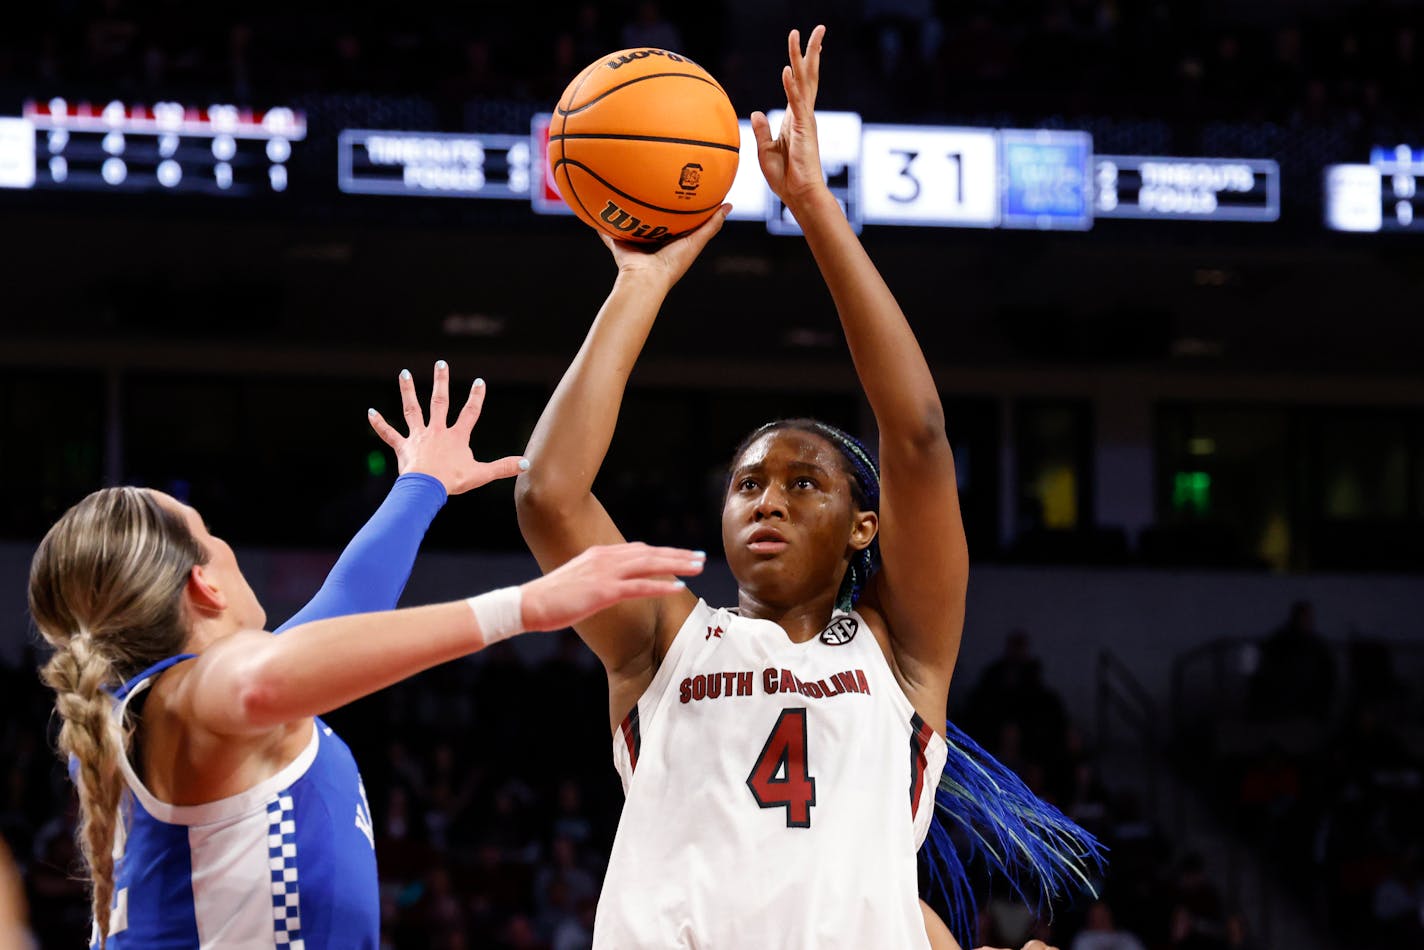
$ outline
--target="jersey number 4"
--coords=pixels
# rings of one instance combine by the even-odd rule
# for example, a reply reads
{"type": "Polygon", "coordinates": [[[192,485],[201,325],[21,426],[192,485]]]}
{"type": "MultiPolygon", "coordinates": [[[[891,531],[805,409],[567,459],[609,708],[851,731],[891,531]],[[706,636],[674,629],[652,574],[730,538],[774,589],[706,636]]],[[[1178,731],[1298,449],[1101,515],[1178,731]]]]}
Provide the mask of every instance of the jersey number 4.
{"type": "Polygon", "coordinates": [[[787,828],[810,828],[810,810],[816,803],[814,778],[807,773],[807,717],[805,708],[787,708],[782,711],[746,781],[747,786],[760,808],[785,807],[787,828]]]}

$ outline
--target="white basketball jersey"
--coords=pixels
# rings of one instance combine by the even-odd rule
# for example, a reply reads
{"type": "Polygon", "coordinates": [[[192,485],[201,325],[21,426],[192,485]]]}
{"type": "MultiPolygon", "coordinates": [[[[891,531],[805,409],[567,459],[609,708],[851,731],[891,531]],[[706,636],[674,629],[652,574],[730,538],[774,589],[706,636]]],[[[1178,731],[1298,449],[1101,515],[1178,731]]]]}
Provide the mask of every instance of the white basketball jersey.
{"type": "Polygon", "coordinates": [[[861,615],[838,613],[817,638],[795,644],[776,622],[750,619],[699,602],[679,631],[652,682],[615,735],[614,757],[626,798],[597,911],[594,939],[595,950],[827,950],[831,948],[906,950],[929,947],[917,896],[916,853],[926,834],[946,753],[944,738],[916,714],[861,615]]]}
{"type": "MultiPolygon", "coordinates": [[[[107,950],[376,950],[380,940],[380,899],[370,812],[361,778],[349,748],[318,718],[304,751],[274,775],[245,791],[207,804],[177,806],[160,801],[146,788],[126,755],[118,763],[133,800],[129,821],[120,823],[116,843],[115,888],[107,950]]],[[[125,708],[169,666],[191,657],[186,654],[161,662],[125,684],[113,714],[121,722],[125,708]]]]}

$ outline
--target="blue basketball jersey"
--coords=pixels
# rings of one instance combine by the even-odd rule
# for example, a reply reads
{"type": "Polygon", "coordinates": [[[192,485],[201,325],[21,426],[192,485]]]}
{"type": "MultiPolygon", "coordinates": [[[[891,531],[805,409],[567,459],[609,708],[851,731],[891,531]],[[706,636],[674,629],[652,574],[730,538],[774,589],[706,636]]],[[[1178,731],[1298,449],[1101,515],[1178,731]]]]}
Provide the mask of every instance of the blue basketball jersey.
{"type": "MultiPolygon", "coordinates": [[[[318,717],[305,750],[279,772],[246,792],[203,805],[175,806],[159,801],[146,789],[126,757],[120,764],[133,804],[116,840],[115,891],[108,943],[110,950],[281,948],[288,950],[374,950],[379,944],[379,898],[371,816],[360,774],[349,748],[318,717]]],[[[167,659],[135,677],[116,694],[115,717],[166,668],[191,657],[184,655],[167,659]]]]}

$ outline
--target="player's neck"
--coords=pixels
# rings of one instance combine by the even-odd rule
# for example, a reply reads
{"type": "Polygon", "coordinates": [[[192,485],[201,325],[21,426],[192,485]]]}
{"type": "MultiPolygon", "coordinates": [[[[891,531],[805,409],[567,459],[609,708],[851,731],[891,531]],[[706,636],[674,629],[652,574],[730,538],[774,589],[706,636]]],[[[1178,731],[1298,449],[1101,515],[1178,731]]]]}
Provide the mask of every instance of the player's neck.
{"type": "Polygon", "coordinates": [[[758,598],[754,593],[741,589],[738,598],[738,612],[740,616],[775,622],[785,630],[789,639],[798,643],[807,641],[818,635],[829,622],[834,610],[834,595],[830,594],[791,604],[775,604],[758,598]]]}

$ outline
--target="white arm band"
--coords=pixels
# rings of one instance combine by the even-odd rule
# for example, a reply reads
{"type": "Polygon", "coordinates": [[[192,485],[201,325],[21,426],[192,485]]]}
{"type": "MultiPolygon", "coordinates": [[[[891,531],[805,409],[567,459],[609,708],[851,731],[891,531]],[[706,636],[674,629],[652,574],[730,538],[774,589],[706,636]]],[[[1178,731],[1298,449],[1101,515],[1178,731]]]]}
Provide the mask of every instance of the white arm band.
{"type": "Polygon", "coordinates": [[[465,599],[479,626],[484,647],[526,631],[522,619],[522,595],[520,586],[510,586],[465,599]]]}

